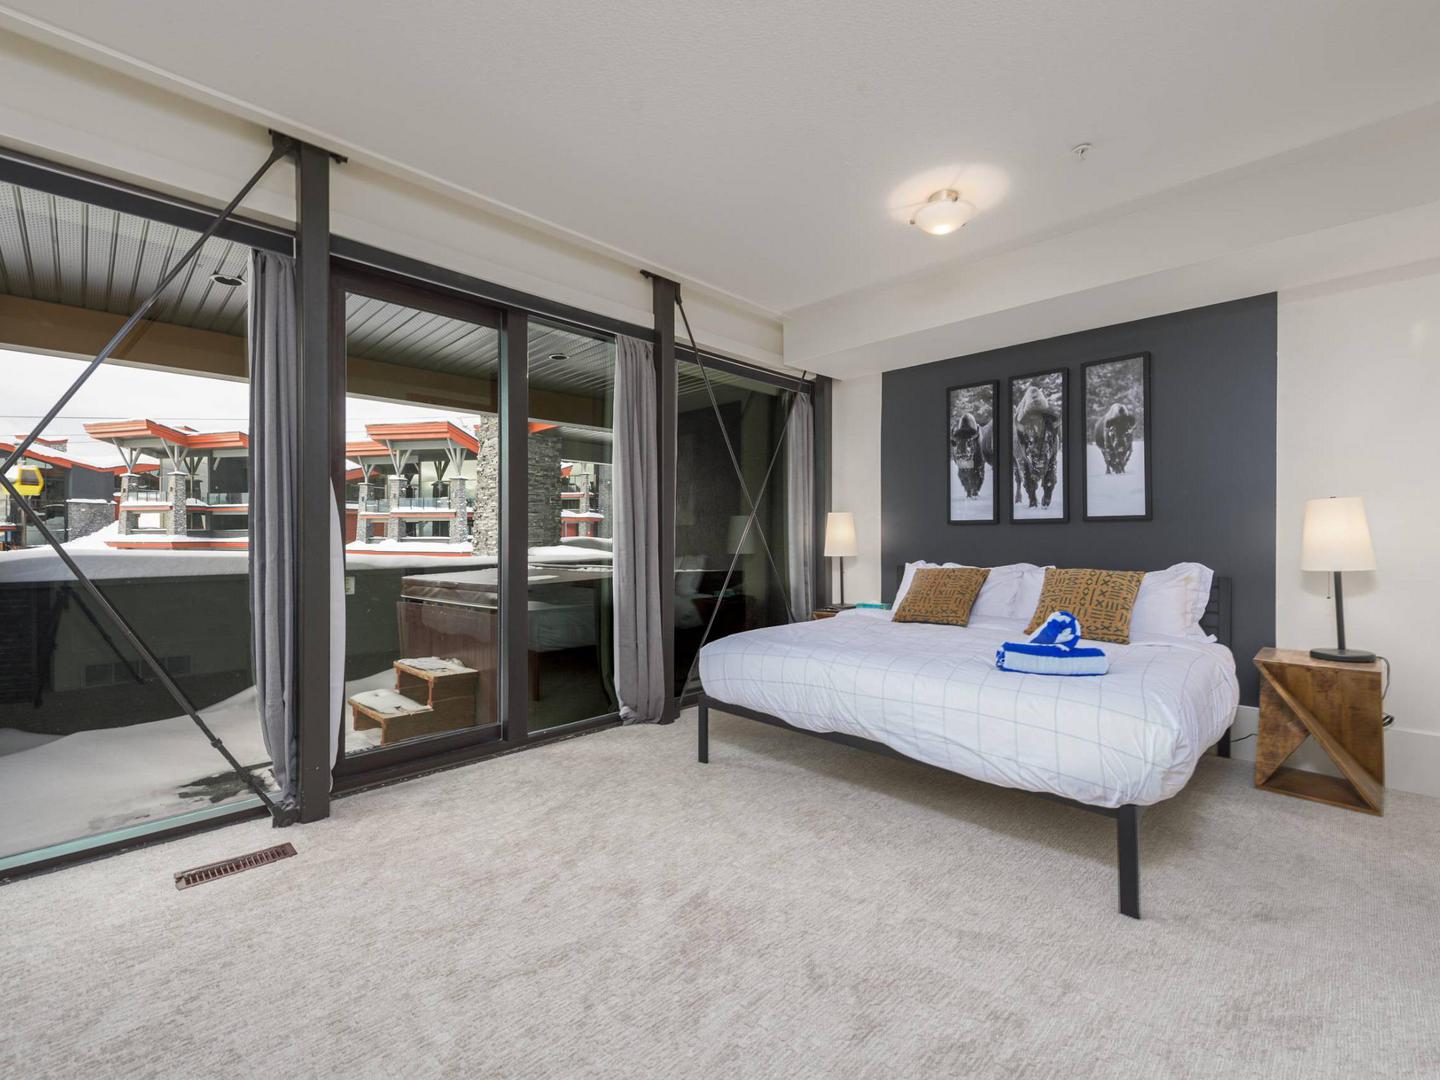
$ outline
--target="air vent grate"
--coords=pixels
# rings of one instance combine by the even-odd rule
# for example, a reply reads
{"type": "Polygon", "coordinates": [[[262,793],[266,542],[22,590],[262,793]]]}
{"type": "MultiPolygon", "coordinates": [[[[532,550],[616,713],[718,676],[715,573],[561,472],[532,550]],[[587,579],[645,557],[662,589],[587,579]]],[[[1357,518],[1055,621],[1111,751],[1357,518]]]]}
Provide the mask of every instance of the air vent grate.
{"type": "Polygon", "coordinates": [[[259,866],[266,865],[296,855],[296,851],[290,841],[263,850],[179,872],[174,875],[176,888],[182,890],[259,866]]]}

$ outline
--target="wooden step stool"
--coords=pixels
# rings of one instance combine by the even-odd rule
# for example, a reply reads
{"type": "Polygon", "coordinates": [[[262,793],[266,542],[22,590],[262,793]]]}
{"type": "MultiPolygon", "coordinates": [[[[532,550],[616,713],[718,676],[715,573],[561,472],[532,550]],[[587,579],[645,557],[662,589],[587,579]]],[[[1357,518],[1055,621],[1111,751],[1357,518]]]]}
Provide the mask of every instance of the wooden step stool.
{"type": "Polygon", "coordinates": [[[396,686],[394,690],[373,690],[356,695],[349,700],[354,714],[353,725],[356,730],[381,728],[381,747],[421,736],[472,727],[477,723],[476,704],[478,672],[461,664],[458,660],[424,657],[395,660],[396,686]]]}

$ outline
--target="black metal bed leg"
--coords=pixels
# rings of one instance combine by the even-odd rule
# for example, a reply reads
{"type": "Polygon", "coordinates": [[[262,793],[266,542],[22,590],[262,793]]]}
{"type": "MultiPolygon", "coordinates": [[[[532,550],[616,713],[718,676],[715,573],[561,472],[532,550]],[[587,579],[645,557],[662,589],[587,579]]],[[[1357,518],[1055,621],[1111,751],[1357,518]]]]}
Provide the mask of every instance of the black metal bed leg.
{"type": "Polygon", "coordinates": [[[1117,813],[1117,841],[1119,892],[1119,910],[1121,914],[1136,919],[1140,919],[1139,886],[1139,837],[1138,832],[1140,807],[1132,804],[1119,807],[1117,813]]]}
{"type": "Polygon", "coordinates": [[[698,762],[707,764],[709,760],[709,707],[703,698],[698,704],[698,762]]]}
{"type": "Polygon", "coordinates": [[[1222,758],[1231,758],[1231,729],[1227,728],[1216,745],[1216,751],[1218,756],[1222,758]]]}

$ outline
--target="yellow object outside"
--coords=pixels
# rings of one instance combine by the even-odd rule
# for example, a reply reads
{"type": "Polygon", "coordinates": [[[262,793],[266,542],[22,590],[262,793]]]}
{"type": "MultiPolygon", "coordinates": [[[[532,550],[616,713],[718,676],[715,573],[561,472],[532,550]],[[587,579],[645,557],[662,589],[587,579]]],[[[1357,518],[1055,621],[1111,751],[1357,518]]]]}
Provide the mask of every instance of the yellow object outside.
{"type": "Polygon", "coordinates": [[[33,496],[41,494],[44,489],[44,480],[40,469],[32,466],[21,466],[13,471],[7,476],[20,495],[27,496],[33,496]]]}

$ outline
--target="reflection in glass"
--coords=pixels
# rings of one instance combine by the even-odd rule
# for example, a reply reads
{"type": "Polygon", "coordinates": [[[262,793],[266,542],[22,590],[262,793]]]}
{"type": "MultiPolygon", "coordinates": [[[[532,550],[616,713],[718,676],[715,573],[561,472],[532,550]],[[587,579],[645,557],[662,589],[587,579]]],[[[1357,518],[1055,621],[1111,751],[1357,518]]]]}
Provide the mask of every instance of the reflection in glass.
{"type": "Polygon", "coordinates": [[[612,524],[612,459],[615,353],[614,340],[532,320],[528,346],[530,394],[528,448],[529,516],[527,657],[530,728],[531,732],[607,714],[617,710],[613,689],[612,524]]]}
{"type": "Polygon", "coordinates": [[[678,363],[677,468],[674,691],[679,694],[699,689],[698,671],[691,670],[708,626],[712,624],[708,640],[787,621],[785,451],[770,465],[782,440],[790,393],[768,382],[710,367],[707,372],[719,414],[713,406],[700,367],[682,353],[678,363]],[[750,492],[757,500],[756,528],[744,529],[750,509],[721,433],[727,433],[750,492]]]}
{"type": "Polygon", "coordinates": [[[350,292],[346,298],[346,575],[345,754],[352,757],[422,738],[470,730],[498,730],[499,612],[498,583],[500,442],[496,408],[499,346],[498,328],[350,292]]]}
{"type": "MultiPolygon", "coordinates": [[[[219,737],[245,766],[267,766],[252,678],[248,579],[249,395],[245,333],[246,289],[212,278],[243,279],[250,251],[227,240],[210,240],[120,350],[122,361],[103,365],[12,470],[26,501],[155,652],[219,737]]],[[[82,590],[22,511],[0,491],[0,866],[31,861],[55,844],[78,848],[128,838],[254,798],[82,590]]],[[[197,238],[191,231],[11,186],[0,192],[0,296],[7,310],[0,350],[0,456],[9,453],[78,375],[175,257],[197,238]],[[21,248],[23,237],[50,239],[21,248]]]]}

